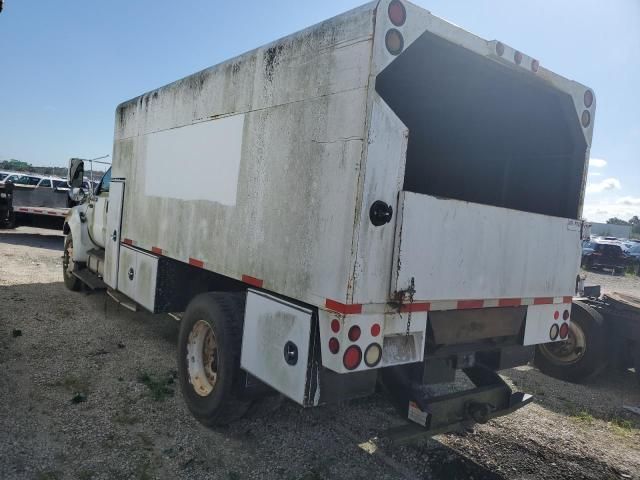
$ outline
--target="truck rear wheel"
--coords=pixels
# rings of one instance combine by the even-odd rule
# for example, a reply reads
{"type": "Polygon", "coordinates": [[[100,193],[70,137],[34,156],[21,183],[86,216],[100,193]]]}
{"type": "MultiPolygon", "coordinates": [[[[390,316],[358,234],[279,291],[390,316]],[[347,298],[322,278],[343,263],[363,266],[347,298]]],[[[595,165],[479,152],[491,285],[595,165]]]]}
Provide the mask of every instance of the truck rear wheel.
{"type": "Polygon", "coordinates": [[[606,344],[606,334],[604,326],[604,320],[600,313],[588,306],[574,301],[573,305],[568,341],[541,344],[536,347],[535,366],[549,376],[563,380],[576,383],[583,381],[600,373],[606,368],[608,362],[606,344]]]}
{"type": "Polygon", "coordinates": [[[65,237],[64,244],[64,249],[62,266],[63,270],[63,278],[65,286],[70,290],[74,291],[78,291],[82,288],[82,283],[72,272],[74,268],[74,262],[72,257],[73,247],[73,242],[72,235],[70,234],[65,237]]]}
{"type": "Polygon", "coordinates": [[[241,344],[245,293],[205,293],[197,296],[190,303],[181,321],[178,343],[178,374],[182,392],[187,406],[196,419],[206,426],[211,427],[226,425],[242,417],[250,406],[250,402],[239,398],[236,394],[239,389],[241,344]]]}

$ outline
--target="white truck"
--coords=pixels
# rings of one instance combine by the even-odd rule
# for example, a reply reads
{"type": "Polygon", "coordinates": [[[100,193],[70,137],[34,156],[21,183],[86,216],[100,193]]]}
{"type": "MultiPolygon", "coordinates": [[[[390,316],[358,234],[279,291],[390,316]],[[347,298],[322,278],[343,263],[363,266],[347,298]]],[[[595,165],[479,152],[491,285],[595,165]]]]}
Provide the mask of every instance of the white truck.
{"type": "MultiPolygon", "coordinates": [[[[179,379],[187,406],[198,420],[212,427],[240,417],[252,401],[275,390],[305,407],[369,395],[380,381],[404,416],[434,433],[470,422],[483,422],[526,405],[532,397],[509,389],[495,371],[530,361],[536,344],[566,340],[581,251],[581,212],[595,107],[593,90],[545,69],[536,59],[501,42],[484,40],[404,0],[378,0],[123,103],[116,110],[113,164],[92,197],[66,217],[64,276],[68,288],[103,288],[121,304],[155,313],[171,313],[181,320],[178,350],[179,379]],[[451,382],[461,369],[475,385],[448,395],[428,394],[423,385],[451,382]]],[[[83,176],[83,163],[73,160],[70,181],[75,187],[83,176]]]]}

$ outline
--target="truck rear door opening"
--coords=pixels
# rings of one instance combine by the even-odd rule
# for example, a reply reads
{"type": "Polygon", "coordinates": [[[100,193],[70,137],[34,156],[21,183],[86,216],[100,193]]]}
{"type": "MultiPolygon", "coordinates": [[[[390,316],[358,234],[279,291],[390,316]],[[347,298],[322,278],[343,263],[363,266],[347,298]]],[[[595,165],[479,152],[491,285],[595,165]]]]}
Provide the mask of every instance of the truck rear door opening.
{"type": "Polygon", "coordinates": [[[409,129],[404,190],[448,198],[567,218],[578,218],[587,147],[571,96],[555,89],[530,73],[482,56],[426,31],[377,77],[376,90],[409,129]]]}

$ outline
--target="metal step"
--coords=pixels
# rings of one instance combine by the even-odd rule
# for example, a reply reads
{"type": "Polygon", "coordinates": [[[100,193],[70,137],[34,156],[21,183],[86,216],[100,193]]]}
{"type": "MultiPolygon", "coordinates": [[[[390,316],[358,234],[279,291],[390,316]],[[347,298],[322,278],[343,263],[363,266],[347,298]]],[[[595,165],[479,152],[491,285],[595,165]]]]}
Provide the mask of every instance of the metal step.
{"type": "Polygon", "coordinates": [[[124,295],[112,289],[108,289],[106,293],[110,297],[117,303],[127,309],[131,311],[136,312],[138,309],[137,305],[130,299],[124,295]]]}
{"type": "Polygon", "coordinates": [[[79,279],[92,290],[103,290],[108,288],[107,284],[102,281],[99,277],[89,270],[85,268],[79,270],[73,271],[72,274],[79,279]]]}
{"type": "Polygon", "coordinates": [[[105,255],[105,250],[103,249],[91,249],[87,252],[89,256],[92,256],[97,258],[102,261],[104,261],[105,255]]]}

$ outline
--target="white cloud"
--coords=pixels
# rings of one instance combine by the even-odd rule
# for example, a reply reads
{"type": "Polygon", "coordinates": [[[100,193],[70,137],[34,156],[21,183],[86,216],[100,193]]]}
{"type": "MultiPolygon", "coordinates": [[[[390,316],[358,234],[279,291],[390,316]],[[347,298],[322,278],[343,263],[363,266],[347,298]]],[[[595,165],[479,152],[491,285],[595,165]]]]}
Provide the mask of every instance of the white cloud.
{"type": "Polygon", "coordinates": [[[635,206],[640,206],[640,197],[624,196],[626,197],[621,197],[616,200],[616,204],[620,205],[635,206]]]}
{"type": "Polygon", "coordinates": [[[640,216],[640,197],[634,197],[627,196],[615,198],[610,200],[604,200],[594,203],[586,202],[583,211],[583,217],[590,221],[604,223],[608,218],[616,217],[627,220],[636,215],[640,216]]]}
{"type": "Polygon", "coordinates": [[[592,177],[598,176],[602,176],[602,173],[600,172],[589,172],[589,176],[594,176],[592,177]]]}
{"type": "Polygon", "coordinates": [[[590,158],[589,161],[589,167],[592,168],[602,168],[606,166],[607,165],[607,161],[603,159],[595,158],[590,158]]]}
{"type": "Polygon", "coordinates": [[[586,193],[599,193],[610,190],[617,189],[621,189],[621,184],[619,180],[615,178],[608,178],[596,183],[588,184],[586,188],[586,193]]]}

